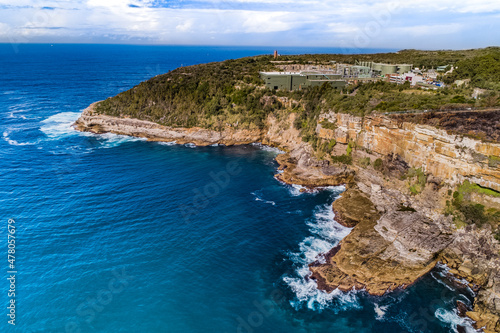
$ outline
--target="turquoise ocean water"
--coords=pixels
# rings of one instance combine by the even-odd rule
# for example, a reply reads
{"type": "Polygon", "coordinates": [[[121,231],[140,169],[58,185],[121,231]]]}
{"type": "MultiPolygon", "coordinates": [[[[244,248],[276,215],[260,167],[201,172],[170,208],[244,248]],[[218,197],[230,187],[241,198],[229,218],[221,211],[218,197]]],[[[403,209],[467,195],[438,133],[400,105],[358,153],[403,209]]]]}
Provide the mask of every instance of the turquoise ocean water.
{"type": "MultiPolygon", "coordinates": [[[[92,45],[3,45],[0,50],[0,245],[5,256],[2,268],[0,332],[291,332],[457,332],[457,325],[471,326],[453,310],[458,299],[471,304],[471,291],[459,288],[445,278],[445,268],[439,268],[406,290],[379,297],[368,296],[362,291],[325,293],[316,290],[314,282],[308,279],[307,265],[333,246],[350,231],[335,222],[329,204],[342,193],[343,187],[326,188],[313,193],[301,193],[300,188],[279,183],[273,176],[278,171],[274,158],[279,151],[258,145],[231,147],[198,147],[147,142],[143,140],[108,134],[100,136],[75,132],[70,126],[90,103],[119,93],[150,77],[181,66],[273,52],[273,48],[92,45]],[[8,325],[7,223],[9,218],[16,220],[16,326],[8,325]]],[[[341,50],[288,48],[280,53],[323,53],[341,50]]]]}

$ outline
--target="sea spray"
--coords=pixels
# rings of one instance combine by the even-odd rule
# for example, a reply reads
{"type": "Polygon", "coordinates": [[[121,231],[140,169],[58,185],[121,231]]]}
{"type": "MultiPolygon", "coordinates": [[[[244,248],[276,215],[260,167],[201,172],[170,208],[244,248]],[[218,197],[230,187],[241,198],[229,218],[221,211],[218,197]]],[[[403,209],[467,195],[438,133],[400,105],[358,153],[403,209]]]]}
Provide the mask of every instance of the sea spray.
{"type": "Polygon", "coordinates": [[[60,140],[71,137],[78,136],[83,136],[90,137],[96,140],[97,144],[96,148],[112,148],[126,142],[139,141],[145,141],[146,139],[111,133],[98,134],[76,131],[72,126],[81,114],[78,112],[61,112],[49,117],[41,122],[42,124],[40,129],[46,136],[50,140],[60,140]]]}
{"type": "MultiPolygon", "coordinates": [[[[295,269],[294,276],[286,276],[282,279],[291,289],[295,295],[295,299],[291,301],[291,305],[297,309],[305,305],[308,309],[320,311],[333,304],[335,305],[331,308],[336,312],[352,308],[359,308],[360,306],[357,298],[356,291],[344,292],[339,290],[335,290],[329,293],[318,289],[316,282],[310,278],[311,273],[308,266],[312,262],[316,261],[325,262],[324,254],[329,251],[338,244],[341,239],[348,235],[352,229],[344,227],[337,223],[334,219],[335,216],[332,210],[330,203],[317,206],[314,212],[314,216],[306,222],[312,235],[305,238],[299,245],[299,252],[289,252],[289,259],[293,262],[295,269]]],[[[323,188],[320,190],[327,190],[332,192],[331,199],[336,199],[345,188],[341,186],[323,188]]],[[[295,184],[290,192],[293,196],[298,195],[303,192],[294,192],[301,187],[295,184]]]]}

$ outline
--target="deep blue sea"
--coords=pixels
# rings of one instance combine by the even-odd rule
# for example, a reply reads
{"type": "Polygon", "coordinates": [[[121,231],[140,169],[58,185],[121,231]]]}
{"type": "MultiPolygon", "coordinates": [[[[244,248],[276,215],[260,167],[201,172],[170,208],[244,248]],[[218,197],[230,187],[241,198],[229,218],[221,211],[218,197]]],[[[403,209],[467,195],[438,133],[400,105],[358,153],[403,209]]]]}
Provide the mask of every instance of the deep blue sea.
{"type": "MultiPolygon", "coordinates": [[[[71,125],[89,104],[128,89],[142,81],[176,67],[272,52],[273,48],[94,45],[4,45],[0,46],[0,238],[2,278],[0,284],[0,332],[115,332],[230,333],[277,332],[456,332],[457,324],[469,326],[454,310],[457,299],[471,305],[471,291],[459,288],[445,278],[445,268],[438,268],[409,288],[383,297],[371,297],[361,291],[324,293],[317,290],[313,281],[307,279],[307,264],[332,247],[350,231],[336,223],[330,205],[342,193],[342,187],[325,188],[314,193],[301,193],[299,187],[282,184],[275,179],[277,150],[257,145],[230,147],[200,147],[148,142],[143,140],[108,134],[102,136],[73,131],[71,125]],[[14,219],[16,228],[15,277],[15,326],[9,324],[7,233],[9,219],[14,219]]],[[[339,52],[334,49],[280,48],[280,53],[339,52]]]]}

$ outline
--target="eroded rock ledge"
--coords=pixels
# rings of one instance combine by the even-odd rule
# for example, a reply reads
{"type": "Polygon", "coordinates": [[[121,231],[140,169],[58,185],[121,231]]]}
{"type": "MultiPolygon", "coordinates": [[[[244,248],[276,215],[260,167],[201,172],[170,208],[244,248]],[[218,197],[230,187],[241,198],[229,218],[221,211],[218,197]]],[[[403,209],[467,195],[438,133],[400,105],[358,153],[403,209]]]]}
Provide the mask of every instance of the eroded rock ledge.
{"type": "Polygon", "coordinates": [[[318,280],[320,286],[329,291],[338,288],[344,291],[354,289],[364,289],[372,295],[382,295],[399,287],[405,288],[412,284],[419,278],[430,271],[438,261],[436,254],[448,246],[452,241],[451,230],[443,230],[439,223],[434,222],[422,214],[415,212],[392,210],[383,214],[377,211],[374,204],[356,189],[348,190],[343,199],[337,200],[334,205],[334,210],[340,213],[339,221],[349,221],[350,225],[357,224],[353,231],[341,241],[335,254],[330,256],[328,261],[324,264],[312,263],[309,269],[313,272],[312,277],[318,280]]]}
{"type": "Polygon", "coordinates": [[[143,137],[153,141],[175,141],[180,144],[191,143],[202,146],[218,143],[228,145],[241,144],[245,144],[262,141],[263,132],[259,130],[235,130],[230,128],[226,128],[222,131],[215,131],[197,127],[189,128],[176,128],[163,126],[153,122],[129,118],[120,118],[104,115],[96,114],[94,110],[95,102],[85,109],[79,119],[74,124],[77,130],[90,132],[99,134],[108,132],[138,137],[143,137]]]}

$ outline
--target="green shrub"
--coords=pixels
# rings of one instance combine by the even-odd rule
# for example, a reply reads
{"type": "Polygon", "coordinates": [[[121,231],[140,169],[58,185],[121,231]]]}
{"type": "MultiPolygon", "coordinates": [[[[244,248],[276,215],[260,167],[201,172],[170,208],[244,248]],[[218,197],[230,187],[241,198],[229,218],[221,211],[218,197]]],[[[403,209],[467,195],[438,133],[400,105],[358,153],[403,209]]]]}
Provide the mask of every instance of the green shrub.
{"type": "Polygon", "coordinates": [[[416,195],[420,193],[421,193],[422,189],[418,184],[414,184],[409,187],[410,192],[414,195],[416,195]]]}
{"type": "Polygon", "coordinates": [[[466,100],[464,96],[460,95],[457,95],[453,97],[450,101],[450,103],[462,103],[460,104],[466,103],[466,100]]]}
{"type": "Polygon", "coordinates": [[[352,151],[355,146],[355,143],[352,141],[351,140],[348,144],[346,154],[349,156],[351,156],[352,151]]]}
{"type": "Polygon", "coordinates": [[[352,163],[352,156],[344,154],[342,155],[335,155],[331,156],[333,162],[335,163],[339,163],[351,165],[352,163]]]}
{"type": "Polygon", "coordinates": [[[383,167],[383,163],[382,159],[379,158],[374,161],[373,166],[375,170],[381,171],[383,167]]]}
{"type": "Polygon", "coordinates": [[[335,130],[337,127],[338,126],[334,123],[329,122],[329,121],[325,119],[320,122],[320,123],[323,128],[328,129],[335,130]]]}
{"type": "Polygon", "coordinates": [[[458,190],[461,195],[462,195],[462,199],[464,194],[469,194],[473,192],[480,194],[483,194],[495,197],[500,197],[500,192],[494,190],[489,188],[483,187],[479,186],[481,185],[471,183],[467,180],[466,180],[459,186],[458,190]]]}
{"type": "Polygon", "coordinates": [[[409,189],[412,194],[417,194],[422,192],[427,182],[427,176],[423,171],[421,168],[410,168],[402,178],[405,179],[415,179],[416,177],[416,182],[413,184],[409,184],[409,189]]]}
{"type": "Polygon", "coordinates": [[[332,151],[336,144],[337,143],[335,139],[332,139],[328,144],[328,152],[331,152],[332,151]]]}
{"type": "Polygon", "coordinates": [[[500,164],[500,157],[492,155],[488,157],[488,166],[491,167],[498,167],[500,164]]]}
{"type": "Polygon", "coordinates": [[[476,224],[480,228],[483,224],[488,222],[488,218],[485,214],[484,206],[480,204],[469,203],[461,206],[459,210],[464,215],[465,221],[463,221],[469,224],[476,224]]]}
{"type": "Polygon", "coordinates": [[[358,162],[360,166],[364,167],[365,168],[371,164],[371,161],[369,157],[364,157],[366,158],[360,158],[358,162]]]}

